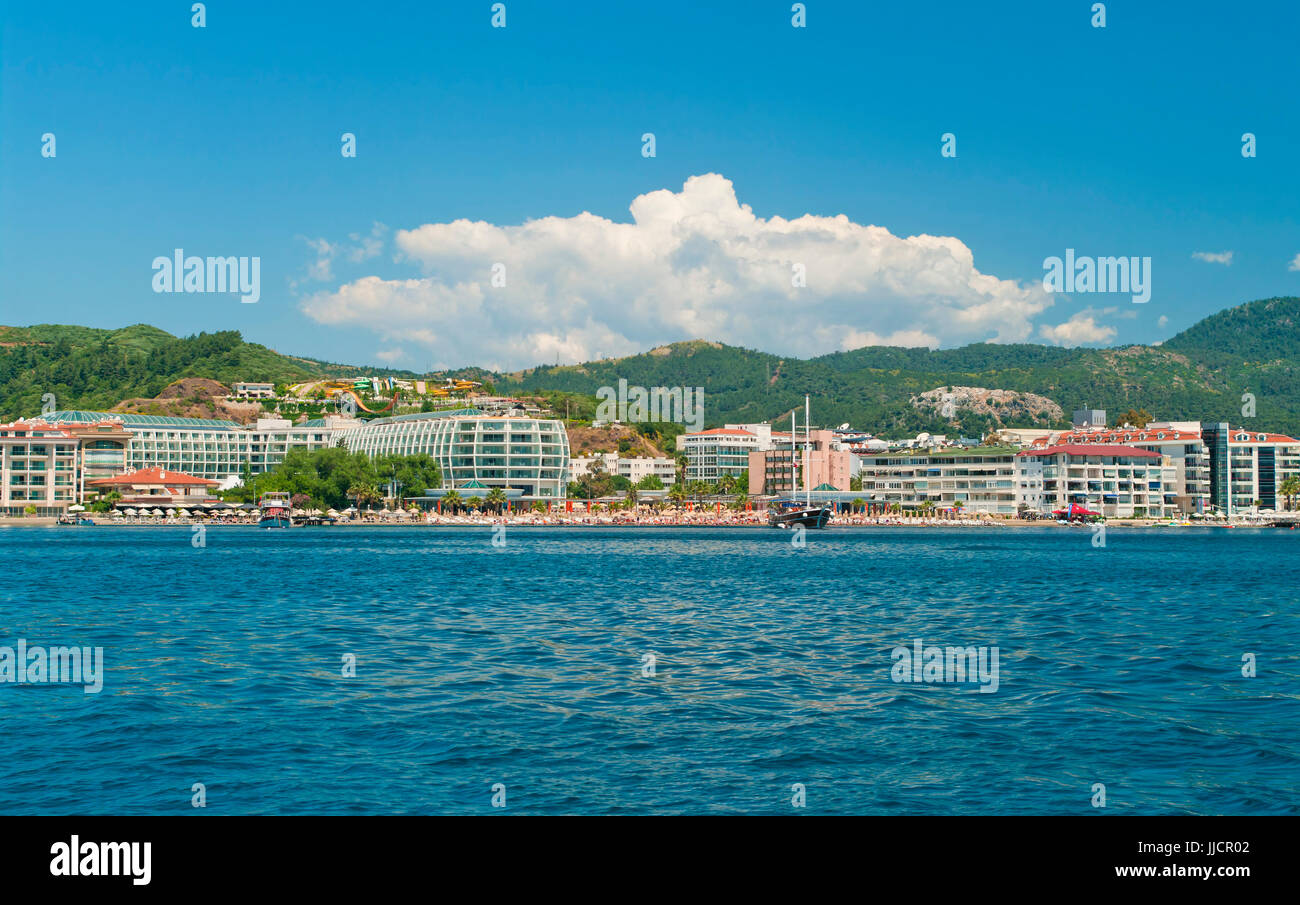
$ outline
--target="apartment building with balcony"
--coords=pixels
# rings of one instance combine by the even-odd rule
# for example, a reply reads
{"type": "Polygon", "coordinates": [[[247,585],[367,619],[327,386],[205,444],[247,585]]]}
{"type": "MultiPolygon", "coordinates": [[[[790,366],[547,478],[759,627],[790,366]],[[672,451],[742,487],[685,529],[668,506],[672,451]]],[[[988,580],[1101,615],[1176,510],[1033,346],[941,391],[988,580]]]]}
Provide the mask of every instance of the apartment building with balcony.
{"type": "Polygon", "coordinates": [[[870,501],[896,505],[904,509],[918,509],[928,502],[938,509],[954,508],[958,502],[963,511],[1014,516],[1025,495],[1018,483],[1017,466],[1018,449],[1010,447],[972,447],[907,450],[859,455],[862,496],[870,501]]]}
{"type": "Polygon", "coordinates": [[[769,432],[772,449],[754,450],[748,454],[748,493],[758,495],[775,495],[791,493],[795,490],[829,487],[843,491],[849,491],[853,465],[853,454],[843,447],[837,433],[831,430],[812,430],[807,438],[802,431],[794,440],[788,432],[769,432]]]}
{"type": "Polygon", "coordinates": [[[685,480],[689,483],[698,481],[714,485],[724,474],[740,478],[750,467],[750,452],[772,449],[771,426],[766,424],[767,430],[750,430],[736,425],[679,435],[676,440],[677,448],[686,456],[685,480]]]}
{"type": "Polygon", "coordinates": [[[624,457],[614,453],[594,453],[586,456],[573,456],[570,460],[570,481],[579,481],[598,470],[608,474],[626,477],[634,486],[650,474],[659,479],[664,486],[672,485],[676,479],[676,461],[668,457],[624,457]]]}
{"type": "Polygon", "coordinates": [[[126,448],[130,435],[116,422],[107,421],[68,425],[52,419],[21,420],[0,426],[0,516],[23,516],[30,506],[38,517],[62,516],[67,514],[70,506],[80,503],[85,497],[88,482],[123,470],[126,448]]]}
{"type": "Polygon", "coordinates": [[[1171,458],[1150,450],[1127,446],[1084,443],[1058,445],[1022,451],[1015,456],[1023,474],[1034,463],[1042,467],[1042,496],[1041,511],[1048,512],[1067,508],[1071,504],[1078,504],[1108,517],[1166,517],[1178,511],[1175,486],[1176,469],[1171,458]]]}
{"type": "Polygon", "coordinates": [[[1259,509],[1282,509],[1285,502],[1280,490],[1282,483],[1290,476],[1300,476],[1300,441],[1285,435],[1241,428],[1232,429],[1227,422],[1204,424],[1203,435],[1209,454],[1210,497],[1213,507],[1229,516],[1247,513],[1259,509]]]}
{"type": "Polygon", "coordinates": [[[1174,478],[1168,486],[1173,488],[1173,503],[1180,513],[1188,514],[1208,511],[1211,505],[1210,452],[1199,422],[1153,422],[1142,428],[1125,427],[1085,426],[1035,439],[1030,445],[1030,449],[1041,449],[1057,445],[1128,446],[1150,451],[1168,459],[1174,468],[1174,478]]]}

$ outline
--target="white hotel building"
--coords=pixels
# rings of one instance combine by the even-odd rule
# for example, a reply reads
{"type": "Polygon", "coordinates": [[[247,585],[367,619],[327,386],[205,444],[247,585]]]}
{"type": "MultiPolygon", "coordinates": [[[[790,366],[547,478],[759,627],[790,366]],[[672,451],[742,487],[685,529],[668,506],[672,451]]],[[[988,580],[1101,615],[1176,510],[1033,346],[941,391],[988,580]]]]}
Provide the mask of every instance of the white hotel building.
{"type": "Polygon", "coordinates": [[[334,444],[372,456],[428,454],[436,460],[442,472],[444,489],[453,489],[475,482],[484,486],[518,490],[524,500],[552,500],[565,498],[569,476],[569,443],[562,420],[488,416],[473,408],[449,411],[410,414],[378,419],[335,433],[334,444]]]}
{"type": "Polygon", "coordinates": [[[367,422],[334,416],[294,425],[286,419],[263,418],[250,428],[231,421],[109,412],[59,411],[40,419],[43,435],[33,448],[29,430],[13,429],[2,446],[6,500],[11,500],[17,514],[30,503],[42,510],[63,508],[81,498],[81,472],[94,478],[154,467],[221,482],[237,479],[246,465],[253,475],[271,471],[294,449],[312,450],[340,446],[372,456],[428,454],[439,463],[447,490],[475,481],[488,487],[514,488],[525,499],[564,499],[569,478],[569,444],[562,421],[488,416],[475,408],[381,418],[367,422]]]}
{"type": "Polygon", "coordinates": [[[772,450],[774,442],[770,424],[730,424],[720,428],[679,435],[676,440],[677,447],[686,457],[685,479],[688,483],[698,481],[713,484],[726,474],[738,478],[749,470],[749,452],[772,450]]]}
{"type": "Polygon", "coordinates": [[[676,464],[674,459],[666,457],[621,457],[615,453],[604,453],[585,456],[575,456],[570,459],[570,481],[578,481],[592,473],[598,464],[600,470],[607,474],[626,477],[634,486],[650,474],[657,477],[664,486],[672,485],[676,478],[676,464]]]}
{"type": "Polygon", "coordinates": [[[360,424],[356,419],[329,418],[296,425],[285,419],[262,418],[251,429],[228,420],[190,418],[113,412],[57,411],[41,418],[49,423],[77,430],[96,423],[116,422],[130,435],[122,452],[122,472],[154,467],[219,481],[240,475],[246,463],[253,474],[267,472],[280,463],[291,449],[320,449],[332,446],[332,438],[339,428],[360,424]]]}

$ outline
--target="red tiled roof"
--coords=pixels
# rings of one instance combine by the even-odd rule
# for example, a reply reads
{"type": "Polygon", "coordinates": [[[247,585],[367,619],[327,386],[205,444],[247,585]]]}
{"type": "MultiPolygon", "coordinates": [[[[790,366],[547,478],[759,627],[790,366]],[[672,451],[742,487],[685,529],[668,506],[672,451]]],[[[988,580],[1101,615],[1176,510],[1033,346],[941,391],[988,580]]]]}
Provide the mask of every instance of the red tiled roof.
{"type": "Polygon", "coordinates": [[[1228,438],[1230,443],[1300,444],[1300,441],[1285,435],[1256,431],[1252,431],[1242,428],[1229,430],[1228,438]],[[1238,435],[1243,433],[1249,436],[1245,441],[1235,439],[1238,435]],[[1263,435],[1263,440],[1257,439],[1263,435]]]}
{"type": "Polygon", "coordinates": [[[751,432],[739,429],[715,428],[688,435],[686,436],[726,435],[757,436],[751,432]]]}
{"type": "MultiPolygon", "coordinates": [[[[1070,431],[1061,433],[1057,438],[1056,445],[1091,444],[1108,444],[1179,442],[1202,439],[1199,433],[1168,428],[1145,428],[1141,429],[1123,429],[1070,431]]],[[[1042,437],[1033,441],[1031,448],[1044,447],[1048,445],[1049,437],[1042,437]]]]}
{"type": "Polygon", "coordinates": [[[1159,454],[1153,451],[1140,449],[1133,447],[1118,445],[1094,444],[1060,444],[1046,448],[1027,450],[1017,454],[1021,456],[1049,456],[1063,453],[1074,456],[1115,456],[1160,458],[1159,454]]]}
{"type": "Polygon", "coordinates": [[[86,482],[92,485],[157,485],[164,486],[207,485],[218,485],[218,481],[200,478],[177,471],[165,471],[157,466],[133,472],[86,482]]]}
{"type": "Polygon", "coordinates": [[[12,430],[20,432],[33,431],[58,431],[61,436],[71,438],[72,434],[63,426],[52,424],[40,419],[28,420],[21,419],[0,426],[0,430],[12,430]]]}

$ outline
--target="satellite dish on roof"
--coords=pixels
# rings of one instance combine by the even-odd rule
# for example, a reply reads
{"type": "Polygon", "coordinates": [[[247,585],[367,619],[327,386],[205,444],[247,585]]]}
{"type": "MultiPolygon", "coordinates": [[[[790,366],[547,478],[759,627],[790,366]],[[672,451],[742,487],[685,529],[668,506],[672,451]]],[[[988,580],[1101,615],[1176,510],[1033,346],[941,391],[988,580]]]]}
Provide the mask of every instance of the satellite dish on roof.
{"type": "Polygon", "coordinates": [[[842,431],[846,431],[850,428],[850,424],[846,422],[839,426],[838,430],[842,431]]]}

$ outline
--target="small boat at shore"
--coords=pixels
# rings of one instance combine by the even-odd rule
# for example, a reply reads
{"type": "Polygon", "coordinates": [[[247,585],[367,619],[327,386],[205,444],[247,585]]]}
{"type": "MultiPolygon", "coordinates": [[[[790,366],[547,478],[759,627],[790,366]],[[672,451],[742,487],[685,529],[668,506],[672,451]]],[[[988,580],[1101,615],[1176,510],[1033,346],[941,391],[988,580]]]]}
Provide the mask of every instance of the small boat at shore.
{"type": "MultiPolygon", "coordinates": [[[[832,518],[832,508],[827,504],[815,504],[811,501],[810,478],[806,467],[804,474],[804,500],[798,500],[799,486],[797,464],[799,443],[797,429],[797,407],[791,414],[791,480],[792,498],[773,501],[769,506],[768,519],[769,526],[789,529],[800,526],[806,528],[824,528],[832,518]]],[[[805,467],[808,461],[807,453],[811,446],[809,397],[805,395],[805,437],[804,441],[805,467]]]]}
{"type": "Polygon", "coordinates": [[[259,502],[260,515],[259,526],[266,528],[287,528],[292,526],[291,507],[291,502],[289,494],[284,492],[268,492],[262,496],[259,502]]]}

